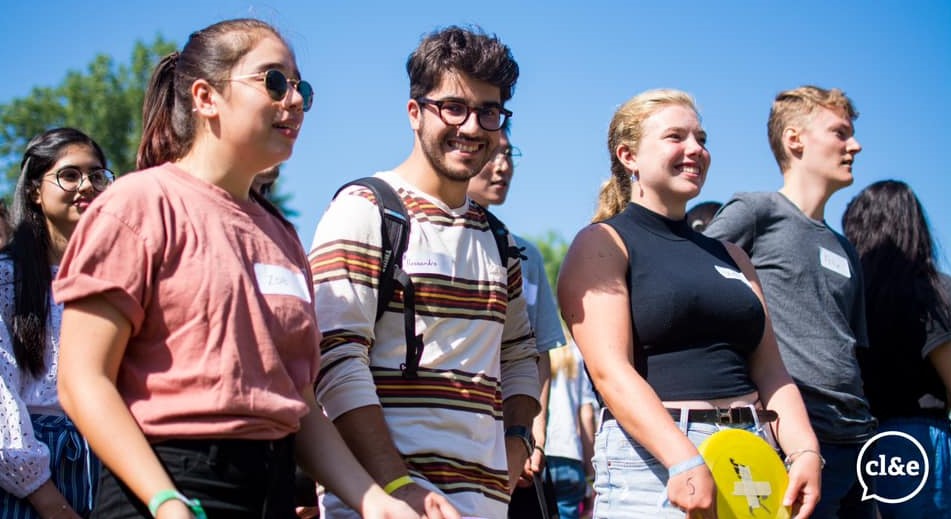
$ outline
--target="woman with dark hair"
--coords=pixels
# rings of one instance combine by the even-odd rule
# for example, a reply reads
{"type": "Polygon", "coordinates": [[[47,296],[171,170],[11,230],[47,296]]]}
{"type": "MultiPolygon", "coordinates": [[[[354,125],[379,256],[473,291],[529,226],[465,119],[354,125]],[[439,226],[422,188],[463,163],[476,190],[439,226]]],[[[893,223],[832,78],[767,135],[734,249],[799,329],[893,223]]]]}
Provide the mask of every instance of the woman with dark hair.
{"type": "Polygon", "coordinates": [[[106,167],[106,159],[99,145],[83,133],[71,128],[57,128],[34,137],[26,147],[14,196],[11,240],[0,253],[0,377],[0,518],[72,518],[89,515],[99,464],[91,455],[88,446],[61,408],[57,392],[57,357],[62,306],[52,303],[50,288],[69,238],[91,201],[112,183],[113,175],[106,167]]]}
{"type": "MultiPolygon", "coordinates": [[[[874,183],[862,190],[848,205],[842,220],[844,233],[858,251],[863,266],[870,347],[860,358],[865,391],[873,414],[879,421],[879,432],[898,431],[911,435],[924,447],[932,466],[925,487],[910,500],[899,504],[880,502],[879,507],[883,519],[919,517],[951,517],[951,423],[948,418],[951,383],[951,308],[948,295],[951,291],[951,278],[937,271],[935,247],[921,203],[906,183],[888,180],[874,183]]],[[[882,497],[903,497],[911,494],[918,480],[909,488],[895,487],[910,478],[885,477],[875,479],[875,492],[882,497]]],[[[901,455],[889,448],[888,456],[901,455]]]]}
{"type": "Polygon", "coordinates": [[[301,78],[294,53],[275,28],[257,19],[222,20],[191,35],[182,50],[161,59],[145,93],[142,140],[137,160],[140,171],[126,176],[92,208],[67,249],[53,293],[64,304],[60,386],[63,404],[104,464],[94,517],[283,519],[294,516],[294,478],[296,462],[367,517],[418,518],[406,504],[387,495],[359,465],[315,400],[314,385],[319,369],[319,340],[308,263],[294,228],[277,209],[251,187],[256,174],[289,158],[314,92],[301,78]]]}

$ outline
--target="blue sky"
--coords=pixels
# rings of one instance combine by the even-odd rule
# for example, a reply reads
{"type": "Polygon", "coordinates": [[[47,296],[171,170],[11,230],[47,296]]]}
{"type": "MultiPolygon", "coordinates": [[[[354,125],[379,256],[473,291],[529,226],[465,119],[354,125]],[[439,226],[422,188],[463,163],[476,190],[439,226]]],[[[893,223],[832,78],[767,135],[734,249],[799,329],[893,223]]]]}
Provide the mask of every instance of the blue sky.
{"type": "Polygon", "coordinates": [[[854,163],[855,185],[832,196],[825,217],[836,230],[847,202],[866,184],[890,177],[908,182],[921,198],[943,250],[951,248],[951,167],[946,155],[951,142],[951,1],[823,2],[808,0],[793,2],[696,2],[584,1],[384,2],[312,0],[255,2],[224,0],[141,2],[6,2],[0,19],[0,40],[6,72],[0,86],[0,103],[29,94],[33,85],[57,85],[69,69],[83,69],[99,52],[127,62],[135,40],[151,41],[157,33],[181,45],[191,31],[225,18],[255,16],[276,25],[294,46],[302,73],[317,89],[316,107],[308,114],[293,155],[283,171],[283,190],[294,194],[291,206],[301,212],[295,223],[306,246],[333,192],[347,180],[396,166],[407,156],[413,143],[405,112],[408,90],[404,61],[424,33],[449,24],[478,24],[510,45],[523,73],[508,107],[514,111],[512,141],[524,151],[507,204],[496,211],[518,233],[531,236],[553,230],[569,240],[592,216],[599,184],[608,178],[607,126],[616,106],[648,87],[674,87],[696,96],[709,137],[712,165],[700,200],[724,200],[737,191],[777,190],[782,180],[767,144],[765,122],[775,93],[803,84],[843,88],[862,113],[856,123],[857,137],[865,148],[854,163]]]}

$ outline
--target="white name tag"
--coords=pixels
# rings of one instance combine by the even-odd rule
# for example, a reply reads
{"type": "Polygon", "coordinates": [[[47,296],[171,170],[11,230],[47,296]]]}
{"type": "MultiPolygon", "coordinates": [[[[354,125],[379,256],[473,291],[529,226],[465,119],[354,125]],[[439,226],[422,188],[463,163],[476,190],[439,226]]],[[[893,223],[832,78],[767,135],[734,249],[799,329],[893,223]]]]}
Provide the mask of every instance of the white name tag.
{"type": "Polygon", "coordinates": [[[738,280],[742,282],[752,289],[752,285],[742,272],[737,271],[717,265],[714,266],[717,272],[725,278],[730,279],[738,280]]]}
{"type": "Polygon", "coordinates": [[[836,253],[822,247],[819,247],[819,257],[821,266],[847,278],[851,278],[850,267],[847,259],[836,253]]]}
{"type": "Polygon", "coordinates": [[[265,295],[283,295],[294,296],[309,303],[311,302],[306,278],[302,273],[277,265],[255,263],[254,270],[259,290],[265,295]]]}
{"type": "Polygon", "coordinates": [[[538,294],[538,285],[534,284],[527,280],[528,279],[523,278],[523,294],[525,298],[528,305],[533,305],[536,303],[538,294]]]}
{"type": "Polygon", "coordinates": [[[412,255],[406,254],[403,261],[403,268],[407,273],[430,274],[435,274],[452,275],[452,261],[447,255],[439,253],[419,254],[412,255]]]}

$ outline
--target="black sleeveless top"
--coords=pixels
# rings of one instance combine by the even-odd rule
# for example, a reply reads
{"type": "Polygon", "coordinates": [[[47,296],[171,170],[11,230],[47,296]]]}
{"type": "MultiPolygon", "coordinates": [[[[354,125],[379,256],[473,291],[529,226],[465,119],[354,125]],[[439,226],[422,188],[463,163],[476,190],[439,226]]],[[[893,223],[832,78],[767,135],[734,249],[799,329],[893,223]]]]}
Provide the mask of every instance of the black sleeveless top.
{"type": "Polygon", "coordinates": [[[749,375],[749,356],[759,344],[765,329],[765,315],[762,304],[721,242],[693,231],[684,220],[677,221],[666,218],[632,202],[624,211],[604,222],[616,230],[626,246],[629,257],[627,279],[630,297],[636,368],[662,400],[705,400],[743,395],[757,390],[749,375]]]}

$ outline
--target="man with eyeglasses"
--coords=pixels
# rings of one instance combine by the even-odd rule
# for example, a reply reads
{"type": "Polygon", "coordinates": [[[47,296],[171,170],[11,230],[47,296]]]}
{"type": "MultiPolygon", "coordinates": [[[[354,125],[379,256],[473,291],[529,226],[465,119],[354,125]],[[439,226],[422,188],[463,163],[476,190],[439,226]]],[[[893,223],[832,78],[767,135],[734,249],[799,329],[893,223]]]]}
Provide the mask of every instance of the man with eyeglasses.
{"type": "MultiPolygon", "coordinates": [[[[318,224],[310,256],[323,360],[317,387],[318,398],[355,455],[383,488],[429,518],[505,517],[513,486],[532,450],[530,426],[539,409],[537,355],[522,290],[520,262],[501,257],[483,208],[468,199],[468,184],[497,153],[503,124],[511,114],[505,107],[519,72],[508,46],[480,31],[450,27],[426,36],[409,58],[410,98],[406,107],[415,142],[409,157],[393,170],[375,174],[395,189],[410,216],[409,244],[402,262],[415,287],[415,331],[422,336],[423,350],[416,378],[401,373],[407,347],[404,335],[402,290],[398,290],[380,319],[376,316],[382,240],[380,212],[370,191],[362,186],[349,186],[336,197],[318,224]]],[[[330,494],[324,500],[327,518],[358,517],[330,494]]]]}

